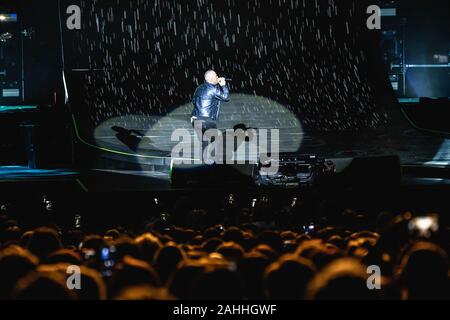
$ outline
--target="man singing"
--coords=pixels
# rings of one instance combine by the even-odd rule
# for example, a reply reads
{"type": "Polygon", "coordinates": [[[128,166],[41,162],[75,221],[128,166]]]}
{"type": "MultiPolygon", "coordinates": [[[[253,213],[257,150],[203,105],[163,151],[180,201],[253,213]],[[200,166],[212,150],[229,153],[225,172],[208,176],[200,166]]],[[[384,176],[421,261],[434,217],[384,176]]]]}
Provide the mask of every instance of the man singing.
{"type": "Polygon", "coordinates": [[[199,120],[202,124],[202,133],[210,129],[216,129],[221,107],[221,102],[229,102],[229,89],[226,83],[226,78],[219,78],[215,71],[211,70],[205,73],[205,83],[198,86],[193,96],[192,101],[194,108],[191,119],[193,124],[199,120]]]}

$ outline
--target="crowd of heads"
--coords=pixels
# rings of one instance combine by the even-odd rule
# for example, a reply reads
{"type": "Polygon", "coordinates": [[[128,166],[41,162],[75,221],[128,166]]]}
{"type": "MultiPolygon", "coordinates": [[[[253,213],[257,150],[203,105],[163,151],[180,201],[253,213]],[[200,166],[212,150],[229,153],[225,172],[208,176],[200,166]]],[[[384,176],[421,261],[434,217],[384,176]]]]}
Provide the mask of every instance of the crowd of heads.
{"type": "Polygon", "coordinates": [[[211,223],[198,222],[208,216],[207,211],[198,209],[187,212],[183,223],[174,221],[163,215],[137,229],[121,227],[95,232],[88,232],[81,229],[63,229],[53,224],[26,229],[4,210],[0,216],[0,299],[34,300],[39,299],[102,300],[106,299],[129,300],[301,300],[356,299],[392,300],[449,299],[449,232],[445,225],[427,234],[419,234],[411,228],[412,214],[393,215],[385,212],[372,219],[347,209],[333,223],[322,218],[300,228],[279,225],[269,221],[259,221],[211,223]],[[72,266],[78,266],[81,287],[73,289],[68,284],[72,266]]]}

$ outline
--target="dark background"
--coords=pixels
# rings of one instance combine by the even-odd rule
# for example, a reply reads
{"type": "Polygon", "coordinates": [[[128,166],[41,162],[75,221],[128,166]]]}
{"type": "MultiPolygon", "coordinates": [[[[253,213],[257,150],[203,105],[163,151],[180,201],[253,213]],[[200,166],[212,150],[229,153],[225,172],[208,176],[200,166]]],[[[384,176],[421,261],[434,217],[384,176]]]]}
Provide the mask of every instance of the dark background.
{"type": "MultiPolygon", "coordinates": [[[[242,1],[234,0],[212,1],[201,0],[195,1],[124,1],[68,1],[62,0],[62,23],[65,27],[65,8],[72,3],[82,6],[82,31],[63,31],[67,77],[82,95],[76,99],[78,104],[73,108],[86,120],[85,127],[94,127],[110,117],[133,114],[163,114],[187,102],[206,69],[215,68],[219,73],[233,78],[232,91],[267,96],[281,103],[298,115],[307,130],[352,130],[379,125],[386,122],[385,108],[388,100],[381,96],[391,94],[381,82],[387,69],[378,68],[376,58],[379,52],[375,42],[379,39],[376,32],[368,32],[365,26],[365,9],[370,1],[301,1],[294,0],[242,1]],[[72,75],[69,71],[73,68],[99,68],[107,71],[72,75]]],[[[18,12],[21,28],[33,27],[35,31],[33,37],[24,41],[26,103],[62,106],[64,101],[62,81],[62,54],[57,1],[4,1],[0,2],[0,12],[18,12]]],[[[399,13],[407,18],[406,49],[407,63],[431,63],[433,53],[448,53],[450,44],[448,11],[448,1],[436,0],[427,2],[416,0],[400,0],[399,13]]],[[[408,89],[410,95],[423,96],[449,96],[448,70],[409,70],[408,89]]]]}
{"type": "Polygon", "coordinates": [[[9,55],[8,60],[17,63],[17,68],[8,71],[9,77],[0,81],[16,81],[21,82],[21,31],[32,28],[34,32],[30,37],[23,37],[24,42],[25,102],[20,98],[0,99],[0,105],[16,106],[24,104],[39,106],[36,111],[0,113],[0,165],[27,165],[26,149],[28,148],[26,141],[33,143],[36,151],[36,161],[38,167],[60,167],[71,163],[71,146],[70,123],[67,116],[68,110],[64,105],[64,95],[62,79],[62,56],[60,48],[60,34],[58,26],[58,11],[57,2],[52,0],[48,1],[6,1],[2,0],[0,4],[0,13],[18,13],[18,23],[0,23],[0,33],[9,31],[13,32],[13,39],[7,42],[9,55]],[[23,124],[34,124],[32,140],[25,139],[26,135],[21,126],[23,124]]]}
{"type": "MultiPolygon", "coordinates": [[[[62,103],[62,62],[60,46],[59,44],[58,11],[57,1],[53,0],[45,1],[28,0],[12,1],[1,0],[0,3],[0,13],[7,12],[18,13],[18,23],[0,24],[0,33],[6,31],[11,27],[16,28],[18,32],[14,32],[12,42],[17,47],[14,51],[18,54],[9,58],[16,59],[20,64],[20,31],[26,29],[31,28],[35,31],[30,38],[24,38],[24,59],[25,81],[25,103],[45,105],[54,104],[55,100],[55,91],[57,94],[57,103],[62,103]]],[[[22,101],[7,101],[11,104],[18,104],[22,101]]],[[[20,77],[20,73],[16,75],[20,77]]]]}
{"type": "MultiPolygon", "coordinates": [[[[406,35],[406,59],[408,64],[433,64],[433,54],[450,55],[450,5],[449,1],[435,0],[426,2],[418,0],[402,0],[400,14],[405,16],[407,20],[406,35]]],[[[450,97],[450,68],[444,69],[419,69],[409,70],[407,77],[408,82],[407,93],[408,97],[450,97]]]]}
{"type": "Polygon", "coordinates": [[[232,79],[232,91],[265,96],[282,104],[298,116],[306,130],[357,130],[361,128],[374,127],[386,122],[387,116],[377,97],[369,69],[367,45],[376,33],[369,33],[366,27],[366,1],[293,1],[289,0],[249,1],[226,0],[222,1],[136,1],[81,1],[83,20],[81,32],[64,32],[66,59],[66,66],[73,68],[106,69],[75,76],[82,87],[77,96],[85,95],[77,105],[78,118],[87,122],[82,126],[94,128],[107,119],[116,116],[138,114],[161,115],[189,101],[196,85],[202,81],[203,73],[211,68],[232,79]]]}

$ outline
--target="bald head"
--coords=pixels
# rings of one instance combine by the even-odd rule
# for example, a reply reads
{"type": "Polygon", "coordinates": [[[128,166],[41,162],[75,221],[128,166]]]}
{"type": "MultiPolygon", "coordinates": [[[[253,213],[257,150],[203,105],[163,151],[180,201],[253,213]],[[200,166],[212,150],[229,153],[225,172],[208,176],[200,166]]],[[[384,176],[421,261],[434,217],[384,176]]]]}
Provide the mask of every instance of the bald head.
{"type": "Polygon", "coordinates": [[[217,73],[215,71],[211,70],[210,70],[206,72],[204,77],[206,82],[211,84],[216,85],[219,83],[219,79],[217,73]]]}

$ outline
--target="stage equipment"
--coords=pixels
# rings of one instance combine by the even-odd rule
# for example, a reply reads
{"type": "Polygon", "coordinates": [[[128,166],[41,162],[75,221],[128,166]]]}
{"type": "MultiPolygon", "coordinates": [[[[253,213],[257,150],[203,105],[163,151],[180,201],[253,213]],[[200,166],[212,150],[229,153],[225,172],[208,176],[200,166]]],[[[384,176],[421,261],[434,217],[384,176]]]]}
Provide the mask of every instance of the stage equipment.
{"type": "Polygon", "coordinates": [[[0,13],[0,22],[2,31],[0,34],[0,104],[5,105],[14,105],[24,101],[24,95],[23,91],[24,85],[24,76],[23,61],[24,57],[23,52],[23,38],[20,33],[20,23],[18,23],[18,16],[14,13],[0,13]]]}
{"type": "Polygon", "coordinates": [[[281,154],[278,160],[271,160],[264,163],[260,163],[255,178],[256,185],[261,186],[273,187],[290,188],[310,187],[319,182],[322,178],[333,175],[335,172],[336,168],[333,162],[317,156],[315,155],[306,155],[287,153],[289,154],[281,154]],[[274,165],[279,167],[278,173],[271,175],[264,174],[264,167],[269,167],[274,165]]]}
{"type": "Polygon", "coordinates": [[[395,155],[393,156],[361,157],[353,159],[348,167],[343,170],[339,175],[343,183],[349,185],[391,185],[400,184],[402,175],[399,155],[395,155]]]}

